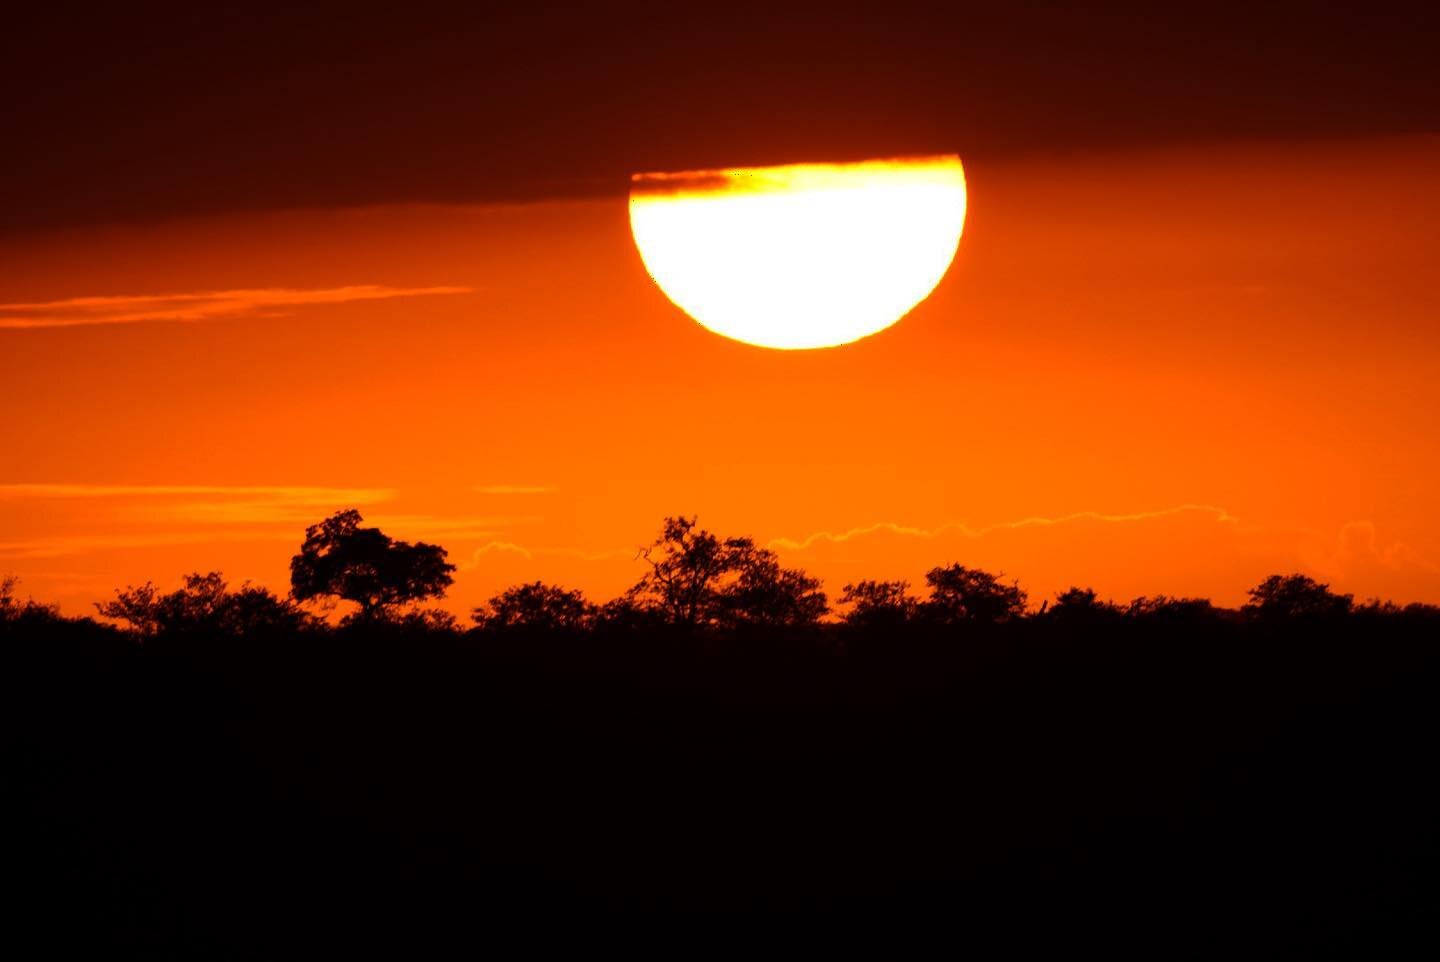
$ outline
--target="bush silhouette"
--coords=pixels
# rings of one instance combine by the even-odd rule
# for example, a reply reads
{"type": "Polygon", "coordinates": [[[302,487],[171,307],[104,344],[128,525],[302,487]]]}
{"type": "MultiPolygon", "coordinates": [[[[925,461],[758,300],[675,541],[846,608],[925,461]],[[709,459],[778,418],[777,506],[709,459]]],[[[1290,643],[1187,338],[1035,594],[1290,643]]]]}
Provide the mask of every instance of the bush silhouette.
{"type": "Polygon", "coordinates": [[[472,619],[479,628],[492,631],[523,630],[534,632],[576,632],[589,628],[596,614],[596,607],[588,601],[580,591],[570,590],[537,581],[513,586],[494,596],[484,605],[473,610],[472,619]]]}
{"type": "Polygon", "coordinates": [[[1220,611],[1207,599],[1158,595],[1133,599],[1123,610],[1126,616],[1132,619],[1156,622],[1207,625],[1219,619],[1220,611]]]}
{"type": "Polygon", "coordinates": [[[20,580],[12,575],[0,579],[0,625],[16,628],[30,627],[61,620],[58,606],[43,604],[31,598],[22,603],[17,598],[15,592],[20,580]]]}
{"type": "Polygon", "coordinates": [[[232,593],[220,572],[186,574],[181,589],[163,594],[150,582],[116,591],[115,600],[96,604],[97,612],[104,617],[127,623],[131,631],[145,640],[167,639],[184,636],[238,639],[281,636],[294,633],[308,626],[309,617],[291,601],[277,597],[266,589],[246,583],[232,593]]]}

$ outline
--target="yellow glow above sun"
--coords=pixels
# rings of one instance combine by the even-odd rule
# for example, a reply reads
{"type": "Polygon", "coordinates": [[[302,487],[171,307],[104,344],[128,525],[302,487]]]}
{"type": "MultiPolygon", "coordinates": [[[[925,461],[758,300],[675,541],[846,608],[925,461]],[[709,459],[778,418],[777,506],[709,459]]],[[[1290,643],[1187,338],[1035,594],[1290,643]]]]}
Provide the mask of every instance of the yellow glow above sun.
{"type": "Polygon", "coordinates": [[[631,228],[642,260],[657,285],[678,306],[710,331],[750,344],[779,349],[819,348],[845,344],[889,327],[928,296],[950,267],[961,236],[967,204],[963,166],[955,155],[840,164],[807,164],[633,176],[630,200],[631,228]]]}

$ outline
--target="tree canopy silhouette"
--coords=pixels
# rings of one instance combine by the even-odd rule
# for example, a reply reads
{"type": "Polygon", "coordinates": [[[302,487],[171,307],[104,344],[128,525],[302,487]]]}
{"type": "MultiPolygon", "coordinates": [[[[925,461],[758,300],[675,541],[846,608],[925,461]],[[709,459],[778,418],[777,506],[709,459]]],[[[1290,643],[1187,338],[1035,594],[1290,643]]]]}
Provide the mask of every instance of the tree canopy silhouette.
{"type": "Polygon", "coordinates": [[[1095,589],[1073,586],[1065,591],[1057,594],[1054,603],[1043,606],[1041,613],[1052,620],[1071,625],[1093,625],[1121,616],[1123,609],[1116,605],[1100,599],[1095,589]]]}
{"type": "Polygon", "coordinates": [[[509,587],[472,611],[472,619],[478,627],[488,630],[513,630],[574,632],[588,628],[596,614],[596,606],[590,603],[581,592],[535,581],[509,587]]]}
{"type": "Polygon", "coordinates": [[[943,624],[996,624],[1023,616],[1028,595],[1016,584],[1003,584],[995,574],[957,564],[932,568],[925,576],[931,591],[930,597],[922,606],[922,612],[928,620],[943,624]]]}
{"type": "Polygon", "coordinates": [[[1331,592],[1328,585],[1301,574],[1277,575],[1268,577],[1248,592],[1250,599],[1244,610],[1249,614],[1265,619],[1330,618],[1349,614],[1353,607],[1353,595],[1331,592]]]}
{"type": "Polygon", "coordinates": [[[906,624],[914,619],[919,609],[919,600],[908,593],[909,582],[902,580],[889,581],[871,580],[862,580],[855,583],[847,583],[839,600],[842,605],[850,606],[842,620],[849,625],[869,629],[892,628],[906,624]]]}
{"type": "Polygon", "coordinates": [[[738,575],[733,583],[722,591],[719,622],[723,627],[797,627],[816,624],[829,612],[827,596],[821,589],[822,582],[797,568],[784,568],[779,564],[777,556],[769,549],[755,548],[743,554],[738,575]]]}
{"type": "Polygon", "coordinates": [[[301,551],[291,559],[291,594],[301,602],[324,596],[356,603],[360,607],[353,618],[363,623],[393,619],[401,606],[442,596],[453,582],[454,565],[448,562],[445,548],[421,542],[411,543],[392,539],[378,529],[361,527],[362,515],[350,508],[307,528],[301,551]]]}
{"type": "Polygon", "coordinates": [[[660,614],[669,624],[686,627],[797,626],[815,624],[830,611],[820,581],[807,575],[803,570],[782,568],[774,551],[757,546],[749,537],[723,538],[698,527],[697,517],[665,517],[659,537],[639,552],[650,569],[626,596],[636,607],[660,614]]]}

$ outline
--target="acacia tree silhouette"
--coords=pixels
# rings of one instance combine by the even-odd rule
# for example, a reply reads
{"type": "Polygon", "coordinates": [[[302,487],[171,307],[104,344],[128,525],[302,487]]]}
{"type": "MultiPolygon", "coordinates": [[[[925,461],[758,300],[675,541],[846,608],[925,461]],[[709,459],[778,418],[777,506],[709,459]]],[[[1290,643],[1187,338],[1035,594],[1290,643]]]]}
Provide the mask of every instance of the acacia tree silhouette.
{"type": "Polygon", "coordinates": [[[919,609],[919,600],[908,593],[909,582],[902,580],[890,581],[863,580],[844,585],[840,603],[851,607],[843,617],[843,621],[850,626],[870,629],[893,628],[906,624],[915,618],[919,609]]]}
{"type": "Polygon", "coordinates": [[[749,537],[721,538],[699,527],[697,517],[665,517],[658,539],[638,552],[650,569],[626,595],[626,603],[642,611],[656,612],[669,624],[689,628],[716,626],[799,626],[817,623],[830,610],[819,580],[808,576],[803,570],[782,568],[774,551],[759,547],[749,537]]]}
{"type": "Polygon", "coordinates": [[[1090,625],[1120,616],[1123,610],[1113,603],[1101,600],[1094,589],[1074,586],[1057,594],[1054,603],[1047,606],[1042,606],[1042,614],[1054,620],[1076,625],[1090,625]]]}
{"type": "Polygon", "coordinates": [[[360,608],[350,620],[364,623],[391,620],[402,605],[442,596],[453,582],[454,565],[448,562],[445,548],[421,542],[412,543],[394,540],[376,528],[359,527],[363,519],[357,510],[348,508],[306,529],[306,538],[299,553],[290,560],[292,596],[301,602],[324,596],[355,602],[360,608]]]}
{"type": "Polygon", "coordinates": [[[921,613],[929,620],[942,624],[980,623],[995,624],[1024,616],[1027,594],[1016,584],[1003,584],[995,574],[957,564],[932,568],[925,577],[931,589],[930,598],[921,605],[921,613]]]}
{"type": "Polygon", "coordinates": [[[806,574],[803,570],[782,568],[775,554],[767,549],[755,548],[743,556],[738,578],[722,592],[718,622],[725,627],[799,627],[818,623],[829,611],[827,596],[821,589],[821,581],[806,574]]]}
{"type": "Polygon", "coordinates": [[[1246,613],[1264,619],[1326,618],[1347,615],[1353,608],[1353,595],[1330,592],[1328,585],[1301,574],[1271,575],[1248,592],[1251,601],[1243,608],[1246,613]]]}

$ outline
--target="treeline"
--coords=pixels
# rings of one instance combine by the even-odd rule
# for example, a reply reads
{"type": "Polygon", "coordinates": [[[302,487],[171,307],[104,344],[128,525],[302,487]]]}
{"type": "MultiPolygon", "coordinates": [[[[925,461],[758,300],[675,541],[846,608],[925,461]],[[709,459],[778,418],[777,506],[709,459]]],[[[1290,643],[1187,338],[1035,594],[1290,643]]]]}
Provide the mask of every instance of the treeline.
{"type": "MultiPolygon", "coordinates": [[[[232,589],[220,572],[187,574],[178,590],[163,592],[151,582],[118,590],[114,599],[96,604],[97,612],[141,640],[202,636],[237,639],[384,627],[445,633],[569,635],[613,631],[796,630],[835,625],[864,631],[996,626],[1022,621],[1089,628],[1124,622],[1200,626],[1230,623],[1322,622],[1350,618],[1440,621],[1440,606],[1371,600],[1360,603],[1303,574],[1274,574],[1248,590],[1249,601],[1239,610],[1219,608],[1205,598],[1154,596],[1118,603],[1100,598],[1092,588],[1072,587],[1035,606],[1022,586],[995,573],[954,563],[928,570],[922,596],[904,580],[863,580],[845,585],[833,604],[819,580],[801,569],[784,567],[775,553],[746,537],[722,537],[700,527],[694,517],[666,517],[656,539],[637,553],[648,569],[635,585],[618,597],[598,604],[579,590],[537,581],[511,586],[472,611],[468,627],[447,611],[427,605],[443,597],[453,582],[454,566],[441,546],[395,540],[376,528],[362,526],[363,517],[352,508],[307,528],[304,543],[291,561],[291,591],[287,597],[248,583],[232,589]]],[[[60,620],[56,608],[33,601],[20,602],[14,578],[0,582],[0,621],[13,626],[60,620]]]]}
{"type": "Polygon", "coordinates": [[[432,608],[454,573],[441,547],[393,540],[346,511],[308,529],[286,595],[197,573],[176,590],[128,586],[97,611],[123,628],[0,593],[0,846],[10,891],[0,942],[15,958],[280,959],[382,954],[399,958],[572,953],[614,947],[628,955],[753,954],[758,945],[807,956],[1046,958],[1075,954],[1172,959],[1436,957],[1440,795],[1431,760],[1440,723],[1440,620],[1434,607],[1361,603],[1298,574],[1264,579],[1243,609],[1220,609],[1201,599],[1151,598],[1113,605],[1080,588],[1037,602],[1000,575],[953,564],[931,569],[923,585],[861,580],[828,599],[818,581],[748,539],[716,536],[689,518],[671,518],[641,554],[646,570],[631,591],[601,604],[557,585],[519,584],[488,600],[466,625],[432,608]]]}

